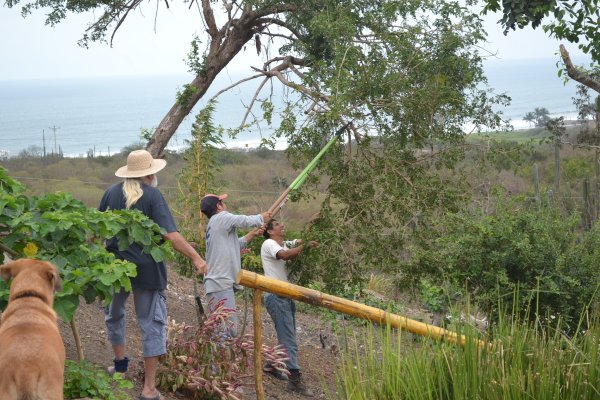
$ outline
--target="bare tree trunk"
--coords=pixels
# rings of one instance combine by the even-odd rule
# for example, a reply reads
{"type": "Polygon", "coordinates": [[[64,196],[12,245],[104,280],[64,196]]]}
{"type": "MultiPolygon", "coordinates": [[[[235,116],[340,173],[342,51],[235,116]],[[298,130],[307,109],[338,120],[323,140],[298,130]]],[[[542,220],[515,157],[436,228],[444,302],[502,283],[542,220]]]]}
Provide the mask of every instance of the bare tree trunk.
{"type": "Polygon", "coordinates": [[[243,6],[243,12],[239,18],[233,18],[230,12],[228,21],[221,28],[217,27],[210,0],[198,0],[202,7],[203,18],[206,25],[206,30],[210,38],[209,49],[205,56],[206,64],[193,81],[188,85],[185,100],[176,102],[162,120],[155,131],[146,148],[154,157],[160,157],[171,138],[183,120],[204,95],[222,69],[227,66],[245,45],[254,37],[269,27],[273,23],[283,26],[286,24],[273,16],[280,13],[297,11],[297,4],[289,3],[267,5],[263,8],[253,10],[251,5],[247,4],[243,6]]]}
{"type": "Polygon", "coordinates": [[[189,85],[195,89],[191,94],[185,104],[180,104],[176,102],[162,120],[156,129],[146,148],[155,158],[161,156],[170,139],[175,133],[177,129],[184,119],[203,96],[211,85],[218,74],[235,56],[254,35],[250,26],[245,31],[241,32],[234,38],[230,38],[225,47],[216,47],[213,51],[212,45],[207,59],[210,60],[210,64],[202,74],[197,76],[189,85]]]}

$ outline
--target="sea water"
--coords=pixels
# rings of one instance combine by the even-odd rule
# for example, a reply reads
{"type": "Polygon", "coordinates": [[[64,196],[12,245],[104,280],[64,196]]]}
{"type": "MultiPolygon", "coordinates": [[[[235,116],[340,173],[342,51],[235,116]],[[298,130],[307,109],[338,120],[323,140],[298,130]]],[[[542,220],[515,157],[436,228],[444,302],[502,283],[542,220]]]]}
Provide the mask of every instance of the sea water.
{"type": "MultiPolygon", "coordinates": [[[[110,77],[81,79],[0,81],[0,153],[14,155],[33,146],[48,153],[61,151],[66,156],[84,156],[91,150],[97,155],[109,155],[140,141],[140,130],[155,128],[175,102],[177,91],[192,79],[188,74],[175,76],[133,77],[110,77]]],[[[560,116],[570,119],[577,118],[572,99],[576,92],[576,84],[572,81],[565,84],[557,75],[556,59],[516,61],[498,60],[485,61],[484,67],[490,86],[497,93],[505,93],[512,98],[511,105],[501,110],[517,129],[529,126],[522,118],[536,107],[545,107],[553,117],[560,116]]],[[[219,97],[219,103],[214,122],[231,128],[242,122],[246,108],[260,82],[255,80],[235,88],[219,97]]],[[[169,143],[169,148],[178,149],[186,146],[195,114],[215,92],[242,78],[223,74],[190,115],[183,122],[169,143]]],[[[270,132],[268,128],[262,131],[254,130],[240,134],[236,139],[225,138],[228,147],[256,147],[263,136],[267,136],[270,132]]],[[[278,142],[278,148],[285,148],[285,142],[278,142]]]]}

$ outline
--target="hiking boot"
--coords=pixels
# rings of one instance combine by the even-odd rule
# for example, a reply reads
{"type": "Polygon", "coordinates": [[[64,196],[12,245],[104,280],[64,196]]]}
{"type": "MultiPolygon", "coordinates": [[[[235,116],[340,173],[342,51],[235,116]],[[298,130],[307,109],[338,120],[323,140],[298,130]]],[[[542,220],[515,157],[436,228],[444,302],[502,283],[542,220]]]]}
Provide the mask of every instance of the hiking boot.
{"type": "Polygon", "coordinates": [[[273,377],[279,380],[287,381],[289,379],[288,378],[287,374],[282,371],[279,370],[274,367],[269,363],[265,363],[262,369],[264,373],[273,377]]]}
{"type": "Polygon", "coordinates": [[[290,374],[289,379],[286,390],[308,397],[314,397],[314,392],[307,387],[302,379],[302,375],[299,370],[290,370],[290,374]]]}

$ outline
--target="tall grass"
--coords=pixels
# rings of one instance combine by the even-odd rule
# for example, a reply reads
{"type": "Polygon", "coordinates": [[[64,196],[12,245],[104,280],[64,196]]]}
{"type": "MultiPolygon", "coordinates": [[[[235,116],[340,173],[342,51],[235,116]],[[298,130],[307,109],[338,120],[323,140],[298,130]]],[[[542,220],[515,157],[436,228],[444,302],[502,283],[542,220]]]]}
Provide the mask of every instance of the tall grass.
{"type": "MultiPolygon", "coordinates": [[[[416,347],[412,344],[412,336],[389,329],[370,329],[361,346],[357,345],[344,351],[337,381],[337,395],[329,394],[329,398],[360,400],[387,399],[533,399],[600,399],[600,326],[598,316],[587,321],[588,331],[578,330],[574,337],[568,337],[558,329],[543,328],[539,319],[532,323],[512,317],[502,319],[491,330],[488,347],[480,348],[471,340],[463,347],[426,340],[416,347]]],[[[463,326],[462,334],[475,338],[474,330],[463,326]]],[[[555,320],[554,326],[560,326],[555,320]]]]}

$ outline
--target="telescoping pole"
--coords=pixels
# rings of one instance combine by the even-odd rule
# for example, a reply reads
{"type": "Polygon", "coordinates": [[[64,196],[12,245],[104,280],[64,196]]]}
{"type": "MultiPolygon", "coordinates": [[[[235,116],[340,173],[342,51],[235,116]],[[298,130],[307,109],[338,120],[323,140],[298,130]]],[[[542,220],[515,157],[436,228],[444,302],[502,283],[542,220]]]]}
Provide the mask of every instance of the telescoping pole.
{"type": "Polygon", "coordinates": [[[277,199],[269,209],[272,219],[281,209],[287,200],[289,194],[292,190],[296,190],[305,182],[309,175],[316,167],[320,159],[336,141],[343,132],[350,124],[350,122],[348,122],[336,132],[328,142],[321,150],[288,187],[277,199]]]}

